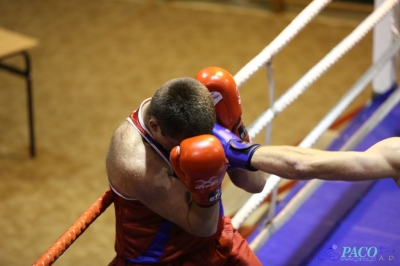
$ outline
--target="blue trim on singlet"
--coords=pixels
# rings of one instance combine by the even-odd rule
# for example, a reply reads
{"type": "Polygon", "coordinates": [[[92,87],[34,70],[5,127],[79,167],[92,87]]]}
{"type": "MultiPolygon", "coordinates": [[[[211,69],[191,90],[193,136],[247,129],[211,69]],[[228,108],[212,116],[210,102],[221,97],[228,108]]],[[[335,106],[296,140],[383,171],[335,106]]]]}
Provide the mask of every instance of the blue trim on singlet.
{"type": "Polygon", "coordinates": [[[151,135],[146,132],[144,136],[148,143],[149,142],[153,147],[155,146],[164,156],[168,161],[169,163],[170,161],[170,153],[166,150],[165,150],[163,146],[154,140],[154,139],[151,135]]]}
{"type": "Polygon", "coordinates": [[[162,255],[167,241],[170,239],[171,228],[172,228],[173,223],[167,220],[166,219],[160,227],[153,241],[149,247],[147,251],[138,257],[133,259],[126,258],[125,260],[130,261],[128,262],[143,264],[153,264],[158,262],[162,255]]]}
{"type": "Polygon", "coordinates": [[[147,100],[145,100],[138,109],[133,112],[129,117],[132,124],[138,131],[141,136],[160,154],[169,165],[172,171],[172,168],[170,162],[170,155],[169,153],[162,145],[155,141],[155,140],[152,136],[148,131],[141,119],[140,115],[139,114],[143,105],[147,100]]]}

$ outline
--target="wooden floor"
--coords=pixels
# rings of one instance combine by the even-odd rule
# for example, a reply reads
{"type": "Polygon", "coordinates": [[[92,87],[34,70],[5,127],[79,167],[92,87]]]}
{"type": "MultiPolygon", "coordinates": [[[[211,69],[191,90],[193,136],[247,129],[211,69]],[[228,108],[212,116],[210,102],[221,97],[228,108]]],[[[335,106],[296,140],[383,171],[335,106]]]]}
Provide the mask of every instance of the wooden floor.
{"type": "MultiPolygon", "coordinates": [[[[33,72],[37,147],[37,158],[31,159],[28,155],[28,145],[25,84],[23,80],[0,70],[0,203],[0,265],[30,265],[108,188],[104,164],[104,158],[112,132],[144,98],[150,97],[157,87],[169,79],[182,76],[193,76],[203,67],[213,65],[221,66],[235,74],[277,36],[298,13],[298,6],[281,13],[274,13],[267,7],[251,7],[203,2],[176,1],[70,0],[31,1],[27,0],[12,1],[0,0],[0,26],[39,39],[39,46],[31,51],[33,72]]],[[[293,104],[277,117],[273,124],[272,145],[297,144],[357,80],[371,64],[372,34],[369,34],[337,64],[312,86],[293,104]]],[[[361,11],[345,18],[330,12],[319,16],[273,59],[276,98],[280,96],[358,25],[367,14],[361,11]]],[[[93,224],[54,265],[105,265],[113,258],[114,224],[113,210],[109,209],[93,224]]],[[[248,127],[269,105],[266,71],[261,69],[240,89],[243,105],[243,118],[248,127]]],[[[349,110],[366,102],[372,93],[368,88],[353,104],[349,110]]],[[[232,201],[232,197],[223,196],[229,206],[240,207],[241,202],[232,201]]],[[[265,143],[264,131],[254,141],[265,143]]],[[[8,62],[17,66],[23,63],[17,58],[8,62]]]]}

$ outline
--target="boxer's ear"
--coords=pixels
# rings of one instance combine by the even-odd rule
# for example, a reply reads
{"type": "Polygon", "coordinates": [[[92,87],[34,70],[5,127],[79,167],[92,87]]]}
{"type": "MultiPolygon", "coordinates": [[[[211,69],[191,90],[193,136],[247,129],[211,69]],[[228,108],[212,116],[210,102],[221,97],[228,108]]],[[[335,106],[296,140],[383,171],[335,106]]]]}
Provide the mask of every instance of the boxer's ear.
{"type": "Polygon", "coordinates": [[[161,130],[158,123],[157,119],[153,117],[151,117],[149,121],[150,128],[153,132],[157,132],[161,130]]]}

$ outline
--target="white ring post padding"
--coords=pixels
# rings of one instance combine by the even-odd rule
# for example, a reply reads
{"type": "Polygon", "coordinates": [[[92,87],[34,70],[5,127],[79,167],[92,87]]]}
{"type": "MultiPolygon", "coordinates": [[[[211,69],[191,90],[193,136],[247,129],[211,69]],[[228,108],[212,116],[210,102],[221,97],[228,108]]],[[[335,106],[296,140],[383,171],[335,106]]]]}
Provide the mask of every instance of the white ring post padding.
{"type": "Polygon", "coordinates": [[[281,112],[296,99],[312,84],[324,73],[332,66],[347,52],[361,40],[384,15],[388,13],[393,6],[397,4],[398,0],[388,0],[373,12],[354,30],[334,48],[320,61],[311,69],[295,84],[278,99],[273,106],[256,119],[249,129],[250,138],[254,138],[267,124],[271,122],[275,115],[281,112]]]}
{"type": "MultiPolygon", "coordinates": [[[[374,65],[369,68],[366,72],[340,100],[322,120],[306,137],[298,146],[307,148],[312,146],[319,138],[333,123],[339,116],[366,87],[371,81],[376,74],[380,71],[387,61],[395,55],[400,48],[400,38],[399,36],[390,48],[382,55],[381,59],[377,61],[374,65]]],[[[278,185],[281,180],[278,176],[271,175],[267,180],[265,187],[261,193],[252,195],[249,199],[236,214],[232,219],[233,228],[239,228],[244,222],[266,198],[270,193],[274,187],[278,185]]]]}
{"type": "Polygon", "coordinates": [[[314,0],[270,43],[265,49],[255,57],[240,70],[234,77],[236,84],[239,89],[252,75],[269,62],[274,55],[275,55],[297,35],[315,16],[319,14],[321,10],[331,2],[331,0],[314,0]]]}
{"type": "MultiPolygon", "coordinates": [[[[282,227],[302,205],[325,181],[323,180],[314,179],[309,181],[291,200],[281,212],[276,216],[274,220],[266,225],[251,243],[250,247],[253,251],[257,252],[265,242],[269,239],[271,235],[282,227]]],[[[359,129],[347,142],[340,150],[345,151],[353,150],[366,136],[367,134],[371,132],[394,107],[394,106],[400,102],[400,86],[374,113],[359,129]]]]}
{"type": "MultiPolygon", "coordinates": [[[[372,54],[373,62],[375,62],[388,47],[392,44],[394,37],[397,37],[396,31],[400,24],[400,10],[398,5],[392,9],[380,22],[375,25],[373,32],[373,41],[372,39],[373,47],[372,54]]],[[[398,60],[397,62],[398,57],[394,57],[392,60],[387,62],[385,67],[374,79],[372,83],[372,88],[374,93],[378,94],[382,94],[386,92],[396,84],[397,84],[398,72],[398,60]]],[[[373,3],[375,8],[381,5],[385,0],[374,0],[373,3]]]]}

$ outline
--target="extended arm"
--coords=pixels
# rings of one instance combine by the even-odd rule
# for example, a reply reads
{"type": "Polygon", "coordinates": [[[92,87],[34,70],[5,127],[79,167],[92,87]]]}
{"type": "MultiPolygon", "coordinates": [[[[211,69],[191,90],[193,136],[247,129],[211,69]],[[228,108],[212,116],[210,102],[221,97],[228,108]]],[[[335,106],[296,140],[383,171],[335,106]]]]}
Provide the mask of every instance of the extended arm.
{"type": "Polygon", "coordinates": [[[389,138],[374,145],[365,152],[355,152],[351,151],[345,152],[334,152],[287,146],[264,146],[259,148],[255,151],[251,160],[251,166],[260,170],[277,175],[283,178],[294,179],[312,179],[337,180],[355,181],[370,180],[392,177],[398,180],[400,176],[400,138],[389,138]]]}

